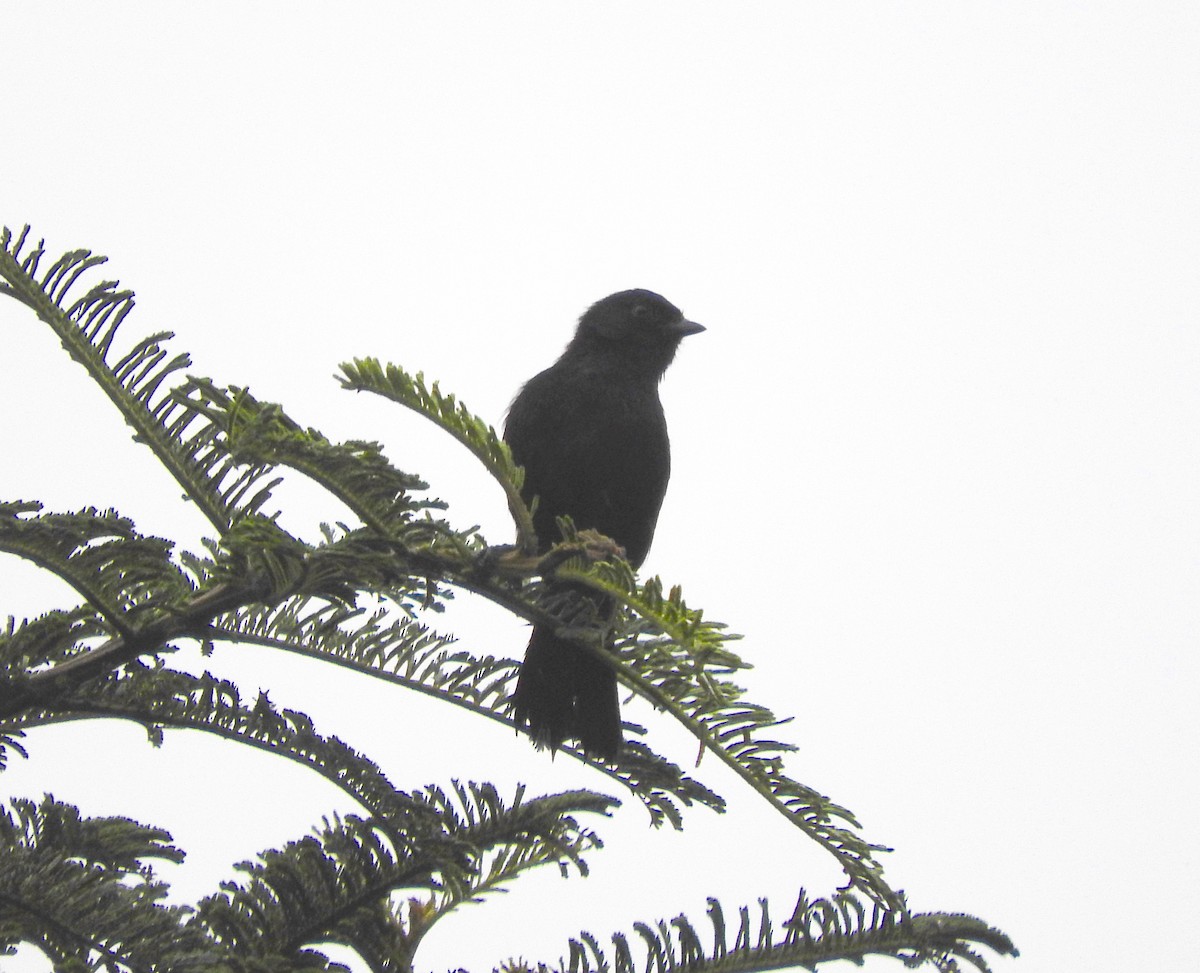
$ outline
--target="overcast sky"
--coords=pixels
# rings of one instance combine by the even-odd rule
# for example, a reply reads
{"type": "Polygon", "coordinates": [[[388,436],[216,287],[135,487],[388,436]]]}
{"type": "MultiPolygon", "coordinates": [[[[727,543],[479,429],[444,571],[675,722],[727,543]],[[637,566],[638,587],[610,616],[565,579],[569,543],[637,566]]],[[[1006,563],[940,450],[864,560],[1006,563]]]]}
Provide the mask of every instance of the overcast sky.
{"type": "MultiPolygon", "coordinates": [[[[331,376],[340,361],[369,353],[427,373],[497,425],[519,384],[555,359],[588,303],[627,286],[657,289],[709,330],[686,342],[662,388],[675,452],[673,478],[646,571],[682,585],[689,601],[743,634],[750,697],[792,717],[790,773],[857,812],[867,838],[896,847],[884,866],[915,908],[971,912],[1005,929],[1023,953],[995,967],[1026,972],[1195,968],[1199,719],[1197,662],[1200,172],[1200,8],[1193,2],[1039,3],[4,4],[0,9],[0,223],[33,226],[51,253],[91,247],[140,298],[125,337],[172,329],[200,375],[247,386],[333,438],[379,439],[396,465],[425,476],[457,522],[502,543],[512,535],[500,492],[461,450],[397,407],[340,391],[331,376]]],[[[828,895],[840,880],[830,861],[707,760],[699,776],[733,800],[728,816],[693,809],[682,834],[652,832],[635,801],[597,826],[607,843],[587,881],[540,874],[442,924],[419,955],[422,968],[484,971],[511,955],[553,962],[581,927],[600,935],[684,911],[700,922],[708,894],[732,909],[765,893],[784,920],[800,886],[828,895]]],[[[213,891],[235,863],[304,833],[347,799],[299,768],[197,734],[173,733],[157,751],[133,725],[79,725],[40,729],[0,782],[0,796],[54,794],[92,814],[124,813],[171,830],[191,858],[166,870],[183,902],[213,891]]],[[[38,499],[54,510],[113,505],[148,531],[194,546],[205,526],[45,327],[16,302],[0,302],[0,497],[38,499]]],[[[569,759],[551,761],[494,724],[398,690],[257,650],[227,646],[207,663],[370,753],[402,788],[466,777],[541,793],[606,782],[569,759]]],[[[74,602],[28,565],[0,559],[1,615],[26,616],[74,602]]],[[[471,607],[455,616],[472,651],[518,655],[525,630],[500,612],[471,607]]],[[[695,750],[665,716],[631,704],[654,746],[688,762],[695,750]]],[[[284,493],[298,533],[341,515],[313,490],[284,493]]],[[[28,954],[4,970],[42,970],[28,954]]]]}

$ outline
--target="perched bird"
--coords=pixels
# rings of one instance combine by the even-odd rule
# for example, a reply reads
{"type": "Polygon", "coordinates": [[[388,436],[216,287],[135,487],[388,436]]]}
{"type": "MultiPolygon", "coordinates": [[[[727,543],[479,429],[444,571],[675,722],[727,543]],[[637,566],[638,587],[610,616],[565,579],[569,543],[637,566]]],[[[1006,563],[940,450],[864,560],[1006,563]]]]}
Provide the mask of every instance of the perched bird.
{"type": "MultiPolygon", "coordinates": [[[[560,540],[556,517],[569,516],[578,530],[593,529],[619,543],[632,566],[640,566],[649,551],[670,473],[669,439],[657,387],[683,338],[706,329],[684,318],[679,309],[654,292],[638,289],[614,293],[591,306],[580,319],[576,333],[557,362],[525,384],[510,407],[504,435],[516,462],[525,468],[523,495],[527,503],[539,498],[533,521],[542,553],[560,540]]],[[[622,743],[616,674],[587,650],[544,627],[534,626],[511,705],[518,725],[528,725],[535,744],[556,750],[567,738],[574,738],[588,754],[613,759],[622,743]]],[[[612,604],[592,593],[600,618],[613,610],[612,604]]]]}

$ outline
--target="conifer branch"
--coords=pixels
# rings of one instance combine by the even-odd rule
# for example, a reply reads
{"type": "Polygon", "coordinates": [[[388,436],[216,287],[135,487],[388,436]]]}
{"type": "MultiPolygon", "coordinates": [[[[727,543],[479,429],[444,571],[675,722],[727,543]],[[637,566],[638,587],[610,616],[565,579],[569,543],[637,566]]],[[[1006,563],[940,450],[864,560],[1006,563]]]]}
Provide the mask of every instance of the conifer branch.
{"type": "MultiPolygon", "coordinates": [[[[677,586],[666,596],[657,577],[639,587],[627,562],[590,562],[574,557],[555,568],[555,577],[603,591],[637,615],[637,619],[616,645],[620,676],[656,705],[668,711],[780,813],[834,855],[854,886],[882,904],[894,903],[896,894],[883,878],[883,870],[873,853],[888,850],[886,846],[866,842],[853,831],[835,824],[835,818],[860,827],[851,812],[783,773],[782,753],[795,749],[791,745],[757,736],[761,731],[782,723],[767,707],[742,701],[742,690],[723,677],[747,665],[725,645],[732,638],[720,623],[704,621],[702,612],[687,607],[677,586]]],[[[606,655],[593,645],[588,648],[602,658],[606,655]]]]}
{"type": "MultiPolygon", "coordinates": [[[[294,599],[275,607],[250,607],[214,620],[209,633],[217,641],[238,641],[270,647],[334,663],[360,673],[385,680],[464,707],[480,715],[513,727],[507,701],[518,668],[514,660],[474,655],[464,649],[452,649],[449,640],[410,618],[393,619],[382,609],[370,614],[362,609],[294,599]]],[[[699,803],[722,811],[725,800],[643,745],[631,740],[617,765],[597,767],[642,800],[656,825],[668,822],[681,829],[682,819],[675,801],[687,805],[699,803]]],[[[583,760],[583,752],[565,747],[583,760]]],[[[536,616],[553,624],[553,616],[536,616]]]]}
{"type": "Polygon", "coordinates": [[[414,376],[393,364],[382,365],[376,358],[363,358],[342,364],[339,378],[345,388],[356,391],[370,391],[410,408],[437,424],[470,450],[502,487],[517,528],[518,548],[531,554],[537,551],[537,540],[530,511],[521,497],[524,470],[515,464],[508,446],[491,427],[474,415],[454,396],[441,393],[437,381],[427,388],[422,372],[414,376]]]}
{"type": "Polygon", "coordinates": [[[181,954],[204,945],[181,925],[188,909],[160,904],[167,890],[144,862],[150,860],[182,861],[183,853],[172,845],[168,834],[123,818],[83,818],[76,809],[46,796],[39,805],[25,799],[13,799],[8,809],[0,808],[0,947],[20,940],[36,944],[54,960],[56,968],[93,968],[96,955],[143,973],[163,968],[158,964],[163,953],[181,954]]]}
{"type": "Polygon", "coordinates": [[[265,692],[258,693],[252,702],[244,702],[236,684],[207,673],[198,676],[161,666],[150,667],[135,661],[80,689],[59,694],[50,706],[27,710],[6,724],[16,730],[82,719],[111,718],[131,720],[145,727],[152,741],[160,743],[164,727],[196,730],[287,758],[319,774],[379,817],[413,823],[420,808],[390,783],[376,764],[339,739],[320,734],[305,713],[276,707],[265,692]]]}
{"type": "Polygon", "coordinates": [[[612,800],[586,792],[574,792],[523,802],[521,792],[507,805],[490,784],[454,784],[454,800],[437,787],[426,788],[427,803],[438,810],[442,828],[437,831],[399,833],[381,826],[381,821],[351,816],[336,817],[315,835],[260,854],[258,862],[237,866],[247,877],[243,883],[224,883],[222,893],[207,898],[198,905],[195,922],[217,940],[243,954],[272,955],[296,963],[307,951],[304,944],[333,941],[352,946],[367,958],[373,969],[402,969],[435,921],[461,903],[499,886],[526,869],[549,863],[572,864],[586,874],[582,853],[601,846],[598,838],[569,816],[575,812],[608,813],[612,800]],[[389,895],[404,888],[432,895],[427,900],[411,900],[408,919],[388,902],[389,895]]]}
{"type": "Polygon", "coordinates": [[[130,619],[164,603],[171,603],[191,593],[192,587],[170,561],[171,542],[138,535],[132,522],[111,511],[101,513],[91,508],[72,514],[40,514],[40,503],[0,503],[0,550],[26,559],[62,578],[91,604],[116,632],[128,637],[130,619]]]}
{"type": "Polygon", "coordinates": [[[1017,951],[1009,937],[971,916],[942,913],[910,915],[900,898],[894,910],[873,903],[869,908],[850,893],[839,893],[829,899],[809,899],[802,890],[790,918],[784,922],[782,936],[775,933],[766,899],[759,899],[756,924],[748,907],[740,907],[733,939],[719,900],[709,898],[710,947],[687,916],[633,925],[646,959],[636,962],[628,934],[614,933],[612,954],[606,953],[596,936],[586,932],[569,941],[569,960],[556,966],[539,965],[539,969],[589,973],[611,970],[630,973],[638,969],[687,970],[696,973],[738,973],[795,968],[816,969],[819,965],[843,959],[859,965],[870,955],[892,956],[912,967],[928,961],[943,973],[959,973],[961,959],[983,973],[989,973],[990,966],[971,946],[983,946],[999,955],[1017,956],[1017,951]]]}
{"type": "Polygon", "coordinates": [[[230,458],[215,430],[169,390],[162,390],[167,380],[191,364],[186,353],[170,357],[161,343],[174,335],[164,331],[138,341],[113,363],[114,340],[121,325],[135,304],[131,290],[117,290],[117,281],[103,281],[72,301],[70,292],[84,273],[108,260],[81,249],[64,254],[38,279],[45,241],[27,252],[28,225],[15,239],[7,226],[0,230],[0,280],[7,282],[0,291],[26,304],[54,331],[70,356],[82,365],[134,430],[134,439],[148,446],[216,529],[223,532],[239,517],[256,512],[266,501],[275,482],[265,483],[267,467],[242,467],[230,458]]]}
{"type": "Polygon", "coordinates": [[[248,595],[226,586],[219,586],[195,596],[183,612],[163,615],[125,636],[114,636],[95,648],[82,648],[65,661],[46,670],[26,675],[10,675],[2,684],[3,692],[0,696],[0,724],[15,725],[26,711],[55,708],[59,697],[88,682],[131,662],[140,656],[161,652],[172,639],[183,636],[201,637],[208,618],[233,608],[248,595]]]}
{"type": "MultiPolygon", "coordinates": [[[[207,379],[194,378],[174,394],[194,411],[205,416],[223,435],[231,455],[251,467],[285,466],[298,471],[346,504],[362,523],[376,533],[390,537],[396,528],[409,525],[417,515],[447,506],[441,500],[414,500],[412,491],[428,491],[428,485],[418,477],[398,470],[385,460],[380,444],[355,441],[334,445],[315,429],[302,429],[279,405],[257,401],[247,390],[235,387],[223,390],[207,379]]],[[[444,521],[436,525],[445,528],[444,521]]]]}

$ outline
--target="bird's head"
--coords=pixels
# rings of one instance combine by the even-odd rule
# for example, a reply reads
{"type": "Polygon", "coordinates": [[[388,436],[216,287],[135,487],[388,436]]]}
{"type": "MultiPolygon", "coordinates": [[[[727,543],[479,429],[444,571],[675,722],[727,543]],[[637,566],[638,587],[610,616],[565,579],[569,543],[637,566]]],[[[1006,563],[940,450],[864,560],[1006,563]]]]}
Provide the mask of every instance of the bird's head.
{"type": "Polygon", "coordinates": [[[620,357],[632,366],[639,364],[661,374],[673,359],[680,342],[685,337],[705,330],[704,326],[685,319],[681,311],[660,295],[646,289],[633,289],[615,293],[596,302],[581,317],[573,346],[593,351],[604,351],[620,357]]]}

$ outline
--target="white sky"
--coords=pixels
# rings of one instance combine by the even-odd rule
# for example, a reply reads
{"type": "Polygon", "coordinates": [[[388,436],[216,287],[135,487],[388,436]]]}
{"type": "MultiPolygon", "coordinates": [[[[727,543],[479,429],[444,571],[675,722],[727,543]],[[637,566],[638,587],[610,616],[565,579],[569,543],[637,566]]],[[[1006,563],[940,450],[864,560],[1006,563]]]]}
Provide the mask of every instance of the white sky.
{"type": "MultiPolygon", "coordinates": [[[[140,298],[126,338],[170,328],[201,374],[244,385],[333,437],[381,439],[394,463],[430,480],[458,523],[509,540],[503,499],[467,456],[402,410],[340,391],[330,377],[340,360],[370,353],[428,373],[497,425],[520,382],[554,360],[587,304],[617,288],[657,289],[710,330],[686,343],[663,388],[674,447],[674,477],[647,570],[683,585],[689,601],[744,634],[750,697],[792,716],[790,773],[856,811],[869,839],[893,845],[886,872],[916,908],[973,912],[1014,936],[1022,972],[1194,968],[1197,772],[1198,289],[1200,246],[1200,8],[1193,3],[1038,3],[636,4],[6,4],[0,7],[0,222],[32,225],[51,253],[90,246],[140,298]]],[[[799,886],[826,895],[839,881],[830,861],[707,760],[699,775],[734,801],[729,816],[693,810],[681,835],[651,832],[634,801],[598,827],[607,844],[588,879],[564,882],[551,869],[444,923],[419,954],[423,968],[486,970],[510,955],[553,961],[582,926],[599,935],[683,911],[702,922],[707,894],[733,909],[766,893],[784,920],[799,886]]],[[[170,829],[192,857],[170,874],[183,901],[213,890],[235,862],[300,835],[346,799],[296,767],[194,734],[173,734],[154,752],[136,726],[80,725],[39,730],[0,783],[0,796],[52,793],[94,814],[125,813],[170,829]]],[[[0,303],[0,496],[43,500],[51,509],[114,505],[145,529],[192,545],[204,527],[47,330],[15,302],[0,303]]],[[[208,663],[369,752],[404,788],[464,777],[546,792],[605,783],[568,759],[551,762],[493,724],[397,690],[253,650],[227,647],[208,663]]],[[[25,616],[70,602],[29,565],[0,560],[1,613],[25,616]]],[[[459,612],[465,645],[479,652],[520,653],[524,629],[498,612],[459,612]]],[[[695,750],[666,719],[634,704],[653,745],[687,761],[695,750]]],[[[339,515],[313,491],[294,490],[296,531],[339,515]]],[[[27,956],[4,970],[40,970],[27,956]]]]}

